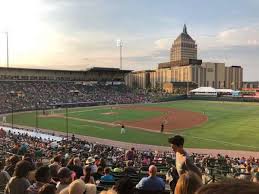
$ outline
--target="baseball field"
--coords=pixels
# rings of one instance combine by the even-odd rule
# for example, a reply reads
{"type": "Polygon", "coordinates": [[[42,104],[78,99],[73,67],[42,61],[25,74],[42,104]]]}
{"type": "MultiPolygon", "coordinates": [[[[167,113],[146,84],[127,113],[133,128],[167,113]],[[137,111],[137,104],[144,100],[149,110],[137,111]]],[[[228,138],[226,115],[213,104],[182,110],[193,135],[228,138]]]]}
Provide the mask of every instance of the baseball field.
{"type": "MultiPolygon", "coordinates": [[[[122,105],[78,108],[68,109],[68,132],[72,133],[127,142],[155,145],[168,145],[167,141],[168,137],[176,134],[180,134],[184,136],[186,140],[186,147],[199,148],[205,148],[243,150],[259,151],[259,104],[253,103],[224,102],[182,100],[156,104],[122,105]],[[121,134],[121,123],[126,127],[126,134],[121,134]],[[160,133],[160,127],[163,122],[164,126],[164,133],[160,133]]],[[[44,115],[42,111],[38,110],[38,127],[55,131],[61,131],[66,132],[66,113],[64,109],[46,111],[44,115]]],[[[14,124],[24,126],[36,127],[36,112],[14,113],[14,124]]],[[[11,114],[7,118],[7,122],[11,123],[11,114]]]]}

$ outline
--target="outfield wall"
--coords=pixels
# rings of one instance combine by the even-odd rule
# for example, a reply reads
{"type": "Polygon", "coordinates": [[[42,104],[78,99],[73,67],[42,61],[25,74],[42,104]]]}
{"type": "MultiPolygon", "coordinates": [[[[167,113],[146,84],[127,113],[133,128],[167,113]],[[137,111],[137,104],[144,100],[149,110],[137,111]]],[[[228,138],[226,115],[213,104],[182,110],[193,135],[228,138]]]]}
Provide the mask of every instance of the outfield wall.
{"type": "Polygon", "coordinates": [[[187,95],[176,95],[172,96],[164,98],[159,99],[159,102],[166,102],[179,100],[183,100],[187,99],[187,95]]]}
{"type": "Polygon", "coordinates": [[[236,97],[222,97],[206,96],[189,96],[185,99],[194,100],[198,100],[215,101],[222,101],[239,102],[259,102],[259,98],[252,98],[236,97]]]}

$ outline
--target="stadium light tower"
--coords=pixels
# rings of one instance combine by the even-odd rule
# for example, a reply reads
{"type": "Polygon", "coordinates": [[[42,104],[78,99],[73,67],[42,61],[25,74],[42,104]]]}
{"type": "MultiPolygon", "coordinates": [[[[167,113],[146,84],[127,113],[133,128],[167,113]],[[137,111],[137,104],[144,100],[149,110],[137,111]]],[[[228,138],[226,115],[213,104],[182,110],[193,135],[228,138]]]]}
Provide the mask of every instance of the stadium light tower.
{"type": "Polygon", "coordinates": [[[117,42],[117,47],[121,48],[120,49],[120,68],[122,71],[122,49],[123,43],[122,45],[122,40],[118,39],[117,42]]]}
{"type": "Polygon", "coordinates": [[[6,46],[7,60],[7,68],[9,68],[9,41],[8,32],[4,32],[6,33],[6,44],[7,48],[6,46]]]}
{"type": "Polygon", "coordinates": [[[3,33],[6,35],[6,64],[8,69],[9,67],[9,38],[7,30],[6,32],[0,32],[3,33]]]}

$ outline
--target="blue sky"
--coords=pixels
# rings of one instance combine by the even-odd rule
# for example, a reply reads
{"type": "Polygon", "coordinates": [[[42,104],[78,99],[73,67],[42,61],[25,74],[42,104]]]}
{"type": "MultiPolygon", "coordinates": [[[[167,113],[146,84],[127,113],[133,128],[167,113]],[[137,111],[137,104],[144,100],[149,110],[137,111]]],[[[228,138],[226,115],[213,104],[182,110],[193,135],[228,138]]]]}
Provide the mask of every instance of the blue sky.
{"type": "MultiPolygon", "coordinates": [[[[225,62],[227,66],[234,65],[240,65],[244,67],[244,80],[259,80],[257,76],[259,72],[259,14],[258,10],[259,0],[220,0],[216,1],[196,0],[181,1],[177,0],[165,0],[161,1],[151,0],[34,0],[0,0],[0,31],[8,31],[10,39],[10,58],[11,66],[60,69],[84,69],[94,66],[100,66],[119,67],[119,50],[116,46],[116,40],[120,38],[123,42],[123,68],[128,69],[139,70],[156,68],[158,62],[165,62],[169,60],[169,50],[174,39],[182,32],[183,23],[187,24],[188,32],[196,41],[198,45],[198,57],[204,61],[217,62],[225,62]]],[[[5,35],[0,33],[0,65],[5,66],[5,35]]]]}

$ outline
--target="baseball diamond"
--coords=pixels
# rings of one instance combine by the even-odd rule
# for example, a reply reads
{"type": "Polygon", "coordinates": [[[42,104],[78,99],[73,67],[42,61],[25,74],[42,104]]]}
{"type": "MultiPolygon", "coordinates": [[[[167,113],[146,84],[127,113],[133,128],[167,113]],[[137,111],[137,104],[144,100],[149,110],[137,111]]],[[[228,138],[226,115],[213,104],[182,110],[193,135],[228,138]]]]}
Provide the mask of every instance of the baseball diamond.
{"type": "MultiPolygon", "coordinates": [[[[183,134],[186,138],[186,146],[194,148],[204,148],[246,150],[259,151],[258,135],[257,131],[259,126],[258,122],[259,106],[254,103],[223,102],[203,101],[182,100],[164,103],[129,105],[118,105],[112,106],[112,114],[110,114],[111,107],[101,106],[82,108],[72,108],[68,110],[68,127],[69,133],[72,133],[120,141],[144,144],[157,145],[168,145],[166,139],[173,134],[183,134]],[[124,124],[127,131],[126,135],[120,136],[120,124],[124,124]],[[164,133],[160,134],[160,124],[166,120],[164,133]]],[[[38,110],[38,122],[39,128],[49,129],[59,131],[66,131],[65,121],[66,117],[64,109],[48,110],[49,114],[44,115],[38,110]]],[[[27,112],[17,113],[13,116],[15,125],[35,127],[35,111],[27,112]]],[[[7,118],[7,122],[11,122],[10,114],[7,118]]]]}

